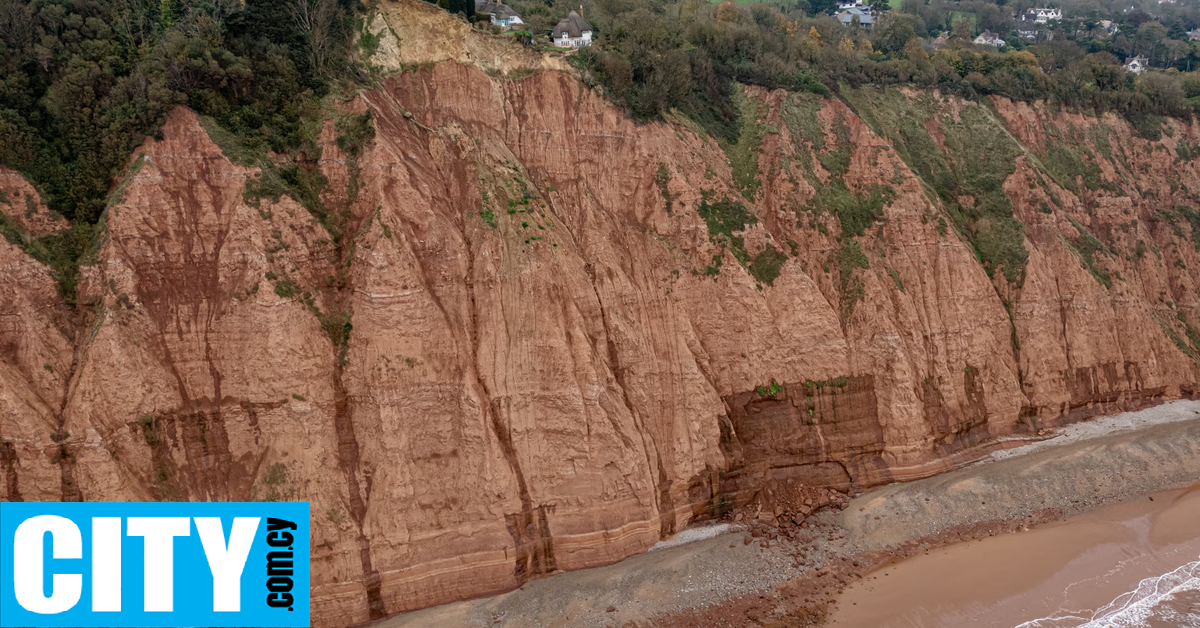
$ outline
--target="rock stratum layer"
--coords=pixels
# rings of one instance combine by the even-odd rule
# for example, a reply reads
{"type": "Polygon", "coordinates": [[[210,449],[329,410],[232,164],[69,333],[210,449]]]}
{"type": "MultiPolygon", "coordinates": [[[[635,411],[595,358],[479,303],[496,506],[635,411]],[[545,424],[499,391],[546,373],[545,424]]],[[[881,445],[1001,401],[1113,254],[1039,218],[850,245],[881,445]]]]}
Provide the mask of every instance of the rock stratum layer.
{"type": "Polygon", "coordinates": [[[1197,394],[1200,257],[1198,218],[1200,126],[1170,120],[1160,140],[1141,139],[1122,118],[1089,117],[998,99],[978,104],[927,93],[844,89],[840,100],[745,88],[741,141],[721,145],[684,119],[637,125],[566,69],[462,28],[426,4],[400,2],[371,23],[384,36],[376,64],[401,71],[342,107],[343,114],[370,112],[376,135],[360,153],[344,154],[332,118],[321,133],[321,157],[298,166],[328,179],[319,201],[255,195],[264,173],[228,159],[197,116],[181,108],[137,151],[104,216],[102,236],[82,266],[76,305],[67,306],[49,269],[24,252],[21,237],[63,229],[15,172],[0,171],[7,240],[0,242],[0,500],[303,500],[313,503],[313,624],[332,627],[511,588],[542,574],[609,563],[643,550],[697,518],[718,516],[774,478],[844,489],[932,475],[975,457],[1006,440],[1079,418],[1197,394]],[[447,30],[433,39],[405,35],[416,27],[447,30]]]}

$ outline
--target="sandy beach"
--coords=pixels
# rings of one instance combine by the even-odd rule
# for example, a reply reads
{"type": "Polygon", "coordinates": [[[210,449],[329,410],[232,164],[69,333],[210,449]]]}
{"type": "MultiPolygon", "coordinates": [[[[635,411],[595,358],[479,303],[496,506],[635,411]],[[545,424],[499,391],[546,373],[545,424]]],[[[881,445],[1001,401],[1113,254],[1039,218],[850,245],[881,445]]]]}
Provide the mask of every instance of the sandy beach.
{"type": "MultiPolygon", "coordinates": [[[[1200,556],[1200,441],[1200,401],[1184,400],[1070,426],[1038,442],[993,453],[981,462],[923,480],[886,485],[807,516],[804,528],[781,529],[778,518],[745,510],[711,529],[691,529],[655,550],[608,566],[558,574],[530,582],[510,593],[430,608],[381,620],[372,627],[413,628],[429,626],[602,628],[864,626],[1012,626],[1062,611],[1096,609],[1136,586],[1141,578],[1161,574],[1200,556]]],[[[1073,628],[1081,624],[1042,624],[1024,628],[1073,628]]]]}
{"type": "Polygon", "coordinates": [[[937,548],[883,567],[850,586],[838,600],[828,625],[839,628],[949,628],[969,625],[984,628],[1011,628],[1040,618],[1054,620],[1053,625],[1067,625],[1068,618],[1090,619],[1094,611],[1136,587],[1141,581],[1170,571],[1200,558],[1200,484],[1187,489],[1174,490],[1020,532],[937,548]]]}

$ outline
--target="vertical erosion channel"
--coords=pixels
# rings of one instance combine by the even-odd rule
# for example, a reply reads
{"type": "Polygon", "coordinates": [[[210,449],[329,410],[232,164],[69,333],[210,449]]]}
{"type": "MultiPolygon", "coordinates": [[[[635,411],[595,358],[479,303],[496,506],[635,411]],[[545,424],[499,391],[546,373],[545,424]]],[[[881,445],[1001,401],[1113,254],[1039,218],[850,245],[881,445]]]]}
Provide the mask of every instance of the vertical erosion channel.
{"type": "Polygon", "coordinates": [[[336,278],[331,289],[326,291],[327,312],[316,312],[323,329],[331,340],[335,353],[333,378],[334,400],[334,423],[338,444],[338,466],[346,478],[348,509],[357,529],[357,544],[370,620],[382,618],[388,613],[381,593],[381,576],[373,564],[370,540],[365,532],[365,522],[370,500],[371,478],[368,472],[364,481],[359,481],[362,473],[360,449],[353,418],[354,405],[345,390],[344,371],[347,361],[350,334],[352,330],[349,300],[353,290],[349,287],[349,270],[355,250],[354,243],[359,234],[369,229],[373,215],[351,228],[352,215],[351,210],[356,200],[359,182],[359,159],[366,144],[373,140],[375,134],[370,114],[337,116],[335,125],[338,132],[337,143],[345,154],[349,177],[345,202],[332,217],[331,238],[335,246],[336,278]]]}

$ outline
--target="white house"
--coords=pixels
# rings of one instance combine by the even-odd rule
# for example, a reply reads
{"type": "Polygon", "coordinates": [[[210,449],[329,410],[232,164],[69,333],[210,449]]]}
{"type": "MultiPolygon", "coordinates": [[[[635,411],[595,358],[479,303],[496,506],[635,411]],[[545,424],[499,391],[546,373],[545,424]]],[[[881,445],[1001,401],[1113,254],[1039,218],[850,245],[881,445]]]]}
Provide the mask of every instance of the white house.
{"type": "Polygon", "coordinates": [[[587,22],[576,11],[571,11],[567,17],[561,20],[551,33],[554,46],[577,48],[591,45],[592,39],[592,26],[587,22]]]}
{"type": "Polygon", "coordinates": [[[988,30],[986,30],[976,38],[975,37],[974,43],[978,45],[984,45],[996,47],[1004,46],[1006,43],[999,35],[988,30]]]}
{"type": "Polygon", "coordinates": [[[1061,9],[1051,8],[1030,8],[1025,15],[1026,19],[1030,19],[1039,24],[1044,24],[1050,21],[1062,19],[1062,13],[1061,9]]]}
{"type": "Polygon", "coordinates": [[[491,24],[499,26],[504,30],[508,30],[516,28],[524,23],[520,16],[510,7],[504,4],[485,0],[476,0],[475,7],[477,14],[489,14],[491,24]]]}
{"type": "Polygon", "coordinates": [[[1136,74],[1141,74],[1149,68],[1148,58],[1139,56],[1129,59],[1122,67],[1123,70],[1136,74]]]}
{"type": "Polygon", "coordinates": [[[866,6],[859,0],[839,0],[837,4],[838,11],[844,11],[855,7],[866,10],[866,6]]]}

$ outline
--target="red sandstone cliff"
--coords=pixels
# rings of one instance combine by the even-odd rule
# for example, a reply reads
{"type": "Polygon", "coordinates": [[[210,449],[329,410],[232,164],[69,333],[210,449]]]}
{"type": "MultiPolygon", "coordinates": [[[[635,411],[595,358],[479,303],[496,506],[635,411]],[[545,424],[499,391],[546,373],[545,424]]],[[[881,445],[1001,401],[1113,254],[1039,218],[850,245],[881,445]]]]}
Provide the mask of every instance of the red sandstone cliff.
{"type": "MultiPolygon", "coordinates": [[[[1185,326],[1200,326],[1199,256],[1187,221],[1164,219],[1160,209],[1196,202],[1200,170],[1175,158],[1179,141],[1200,141],[1200,127],[1175,122],[1160,142],[1140,140],[1123,120],[1086,118],[998,100],[983,108],[1025,148],[1004,186],[1030,252],[1021,282],[991,278],[961,235],[937,223],[942,207],[892,145],[841,100],[823,100],[816,109],[830,151],[843,127],[850,134],[844,183],[853,194],[884,184],[895,191],[857,242],[867,265],[838,266],[838,217],[797,213],[832,176],[811,140],[795,136],[785,119],[789,95],[748,89],[763,128],[753,201],[743,195],[725,151],[680,123],[636,125],[569,73],[552,70],[510,81],[504,72],[549,62],[511,51],[435,18],[436,9],[402,3],[380,18],[400,33],[393,62],[446,61],[392,78],[345,107],[372,113],[377,136],[356,161],[338,150],[331,120],[322,136],[326,204],[342,220],[332,232],[295,200],[248,199],[244,184],[261,173],[230,162],[187,109],[174,112],[161,136],[142,145],[104,218],[103,237],[82,272],[77,310],[60,302],[49,269],[0,239],[0,498],[15,500],[304,500],[313,503],[313,625],[334,626],[513,587],[539,574],[612,562],[645,549],[694,518],[718,514],[773,476],[846,489],[936,473],[978,454],[998,437],[1028,433],[1069,420],[1196,393],[1200,371],[1185,326]],[[1103,122],[1123,158],[1108,159],[1091,143],[1106,189],[1037,184],[1047,128],[1076,134],[1103,122]],[[759,282],[696,210],[720,198],[739,200],[757,220],[736,232],[750,256],[772,247],[784,255],[777,277],[759,282]],[[430,51],[404,39],[413,22],[455,31],[463,46],[430,51]],[[1080,259],[1078,224],[1096,234],[1110,251],[1093,262],[1114,279],[1106,288],[1080,259]],[[790,169],[811,162],[811,181],[790,169]]],[[[947,112],[924,122],[935,137],[965,104],[948,99],[947,112]]],[[[25,229],[58,229],[50,218],[22,205],[25,229]]]]}

